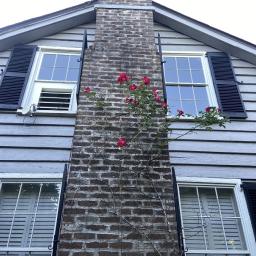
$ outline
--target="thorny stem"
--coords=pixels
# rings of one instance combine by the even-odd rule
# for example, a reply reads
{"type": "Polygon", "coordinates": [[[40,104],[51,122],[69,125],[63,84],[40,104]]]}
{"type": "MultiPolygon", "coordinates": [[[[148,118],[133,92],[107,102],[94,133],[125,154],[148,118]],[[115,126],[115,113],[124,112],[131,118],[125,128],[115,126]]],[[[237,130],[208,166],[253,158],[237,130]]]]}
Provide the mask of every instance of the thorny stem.
{"type": "Polygon", "coordinates": [[[155,245],[152,241],[148,236],[146,233],[142,232],[135,226],[128,221],[125,217],[121,216],[119,216],[117,212],[114,212],[110,211],[110,213],[119,217],[121,217],[122,221],[126,223],[139,234],[145,237],[150,243],[155,252],[160,256],[162,256],[161,252],[157,249],[155,245]]]}

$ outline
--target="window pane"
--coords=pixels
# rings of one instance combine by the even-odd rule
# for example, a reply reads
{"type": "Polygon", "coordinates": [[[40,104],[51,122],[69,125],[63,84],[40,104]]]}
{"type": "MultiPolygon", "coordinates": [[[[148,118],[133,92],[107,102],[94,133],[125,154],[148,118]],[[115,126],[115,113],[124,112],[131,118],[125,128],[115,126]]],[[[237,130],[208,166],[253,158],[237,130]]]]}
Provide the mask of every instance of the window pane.
{"type": "Polygon", "coordinates": [[[164,65],[165,74],[165,78],[166,82],[172,83],[171,82],[177,83],[178,82],[178,78],[177,74],[175,58],[171,57],[170,57],[163,59],[167,62],[164,65]]]}
{"type": "Polygon", "coordinates": [[[35,220],[34,225],[30,225],[30,237],[32,237],[31,242],[31,246],[34,247],[47,247],[51,245],[52,243],[53,236],[55,225],[55,220],[56,214],[50,214],[52,213],[46,214],[40,214],[40,213],[35,216],[35,220]]]}
{"type": "Polygon", "coordinates": [[[176,58],[177,62],[177,65],[178,69],[187,69],[188,71],[189,67],[189,62],[187,57],[178,57],[176,58]]]}
{"type": "Polygon", "coordinates": [[[197,105],[198,114],[200,112],[204,112],[207,107],[209,106],[209,102],[207,101],[196,101],[196,107],[197,105]]]}
{"type": "Polygon", "coordinates": [[[65,80],[70,81],[76,81],[78,80],[79,70],[80,69],[70,69],[68,70],[67,79],[65,80]]]}
{"type": "Polygon", "coordinates": [[[216,195],[215,190],[214,188],[200,188],[198,189],[201,202],[201,205],[202,209],[201,209],[203,217],[204,216],[215,217],[220,218],[220,216],[217,199],[216,195]]]}
{"type": "Polygon", "coordinates": [[[64,81],[66,79],[66,75],[67,69],[65,68],[55,68],[54,71],[52,80],[57,80],[64,81]]]}
{"type": "Polygon", "coordinates": [[[1,192],[0,197],[0,213],[1,211],[0,218],[0,246],[7,246],[7,244],[12,224],[13,218],[13,214],[17,203],[18,193],[19,195],[20,185],[18,184],[2,184],[1,192]]]}
{"type": "Polygon", "coordinates": [[[183,100],[182,103],[182,110],[186,113],[184,114],[193,115],[197,115],[196,109],[195,106],[195,102],[190,100],[183,100]]]}
{"type": "Polygon", "coordinates": [[[55,67],[60,67],[67,68],[69,60],[69,56],[67,55],[62,55],[58,54],[57,57],[57,58],[56,62],[55,67]]]}
{"type": "Polygon", "coordinates": [[[194,217],[200,216],[199,204],[197,194],[196,188],[188,187],[180,187],[180,191],[181,205],[182,215],[185,216],[196,216],[194,217]]]}
{"type": "Polygon", "coordinates": [[[71,55],[70,57],[69,68],[79,68],[80,64],[79,59],[81,58],[79,56],[75,55],[71,55]]]}
{"type": "Polygon", "coordinates": [[[57,211],[58,207],[58,201],[60,190],[60,185],[58,184],[44,184],[42,188],[40,199],[38,205],[38,211],[43,212],[45,211],[46,213],[55,212],[57,211]]]}
{"type": "Polygon", "coordinates": [[[194,91],[196,100],[206,100],[208,99],[207,90],[206,92],[206,87],[202,86],[201,87],[197,86],[199,87],[194,87],[194,91]]]}
{"type": "Polygon", "coordinates": [[[192,75],[193,83],[205,83],[205,80],[204,75],[202,70],[193,70],[191,71],[192,75]]]}
{"type": "Polygon", "coordinates": [[[170,114],[174,116],[176,116],[178,108],[179,109],[181,109],[181,102],[176,100],[168,100],[168,105],[170,110],[170,114]]]}
{"type": "Polygon", "coordinates": [[[26,213],[33,213],[35,212],[35,208],[39,193],[40,189],[40,184],[23,184],[22,187],[16,211],[16,213],[21,213],[19,212],[26,213]]]}
{"type": "Polygon", "coordinates": [[[41,67],[40,70],[38,77],[39,80],[51,80],[52,76],[53,68],[47,68],[41,67]]]}
{"type": "Polygon", "coordinates": [[[55,60],[56,56],[56,54],[45,54],[44,53],[42,62],[41,67],[54,67],[55,60]]]}
{"type": "Polygon", "coordinates": [[[223,221],[224,225],[225,233],[227,241],[228,248],[232,250],[246,249],[245,241],[243,236],[241,220],[239,219],[224,219],[223,221]]]}
{"type": "Polygon", "coordinates": [[[178,86],[168,86],[166,88],[166,92],[169,100],[170,99],[175,99],[177,100],[178,99],[179,101],[180,97],[179,90],[178,86]]]}
{"type": "Polygon", "coordinates": [[[205,225],[205,229],[207,234],[207,238],[206,236],[207,241],[208,249],[215,250],[227,249],[226,246],[225,238],[223,230],[222,223],[220,218],[216,218],[210,217],[208,218],[204,218],[205,225]]]}
{"type": "Polygon", "coordinates": [[[180,86],[181,99],[183,100],[186,99],[194,100],[194,98],[192,86],[180,86]]]}
{"type": "Polygon", "coordinates": [[[221,210],[223,217],[239,217],[238,209],[234,197],[233,189],[217,189],[218,193],[219,201],[221,210]]]}
{"type": "Polygon", "coordinates": [[[201,219],[199,218],[195,218],[183,217],[183,224],[184,228],[185,242],[186,248],[188,248],[190,250],[195,249],[193,250],[197,250],[202,249],[200,250],[206,249],[204,237],[204,226],[202,222],[201,224],[201,219]]]}
{"type": "Polygon", "coordinates": [[[28,234],[27,232],[26,234],[27,228],[27,223],[28,225],[31,221],[33,217],[33,215],[29,214],[17,214],[19,215],[15,215],[15,216],[12,229],[10,238],[8,246],[17,247],[22,247],[26,246],[24,242],[27,240],[28,234]]]}
{"type": "Polygon", "coordinates": [[[179,78],[179,82],[182,83],[192,83],[190,72],[190,70],[178,70],[179,78]]]}
{"type": "Polygon", "coordinates": [[[190,64],[190,68],[193,69],[199,70],[203,70],[201,60],[201,58],[191,57],[190,59],[189,57],[190,64]]]}

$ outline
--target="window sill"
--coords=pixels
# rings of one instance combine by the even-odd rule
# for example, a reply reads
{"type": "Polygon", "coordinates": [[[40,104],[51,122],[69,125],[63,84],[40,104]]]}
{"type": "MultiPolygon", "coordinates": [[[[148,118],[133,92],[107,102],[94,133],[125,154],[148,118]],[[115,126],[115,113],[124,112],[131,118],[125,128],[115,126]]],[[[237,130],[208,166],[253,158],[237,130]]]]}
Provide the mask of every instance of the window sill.
{"type": "Polygon", "coordinates": [[[194,122],[195,117],[189,116],[179,117],[171,116],[167,116],[168,121],[169,120],[172,120],[174,122],[194,122]]]}
{"type": "MultiPolygon", "coordinates": [[[[40,111],[33,113],[32,116],[46,116],[63,117],[76,117],[77,112],[62,112],[58,111],[54,112],[41,111],[39,112],[40,111]]],[[[17,110],[17,115],[24,116],[30,116],[30,114],[28,113],[24,114],[23,112],[22,114],[22,110],[17,110]]]]}

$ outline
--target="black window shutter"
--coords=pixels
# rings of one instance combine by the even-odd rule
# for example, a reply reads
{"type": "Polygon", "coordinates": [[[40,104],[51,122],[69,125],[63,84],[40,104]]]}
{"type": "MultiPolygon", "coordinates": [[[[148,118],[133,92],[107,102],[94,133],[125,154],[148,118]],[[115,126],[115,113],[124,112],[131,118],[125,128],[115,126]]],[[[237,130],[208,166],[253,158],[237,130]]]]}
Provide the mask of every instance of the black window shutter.
{"type": "Polygon", "coordinates": [[[62,185],[60,195],[59,205],[57,219],[56,224],[54,237],[53,241],[52,252],[52,256],[56,256],[57,254],[58,245],[59,241],[60,231],[61,225],[62,215],[64,204],[65,194],[67,185],[68,169],[68,164],[65,164],[62,181],[62,185]]]}
{"type": "Polygon", "coordinates": [[[178,188],[177,182],[176,179],[176,175],[174,167],[172,167],[171,172],[173,187],[174,202],[176,213],[177,230],[178,236],[178,245],[180,250],[180,254],[181,256],[185,256],[184,246],[183,241],[182,227],[181,220],[179,203],[178,188]]]}
{"type": "Polygon", "coordinates": [[[209,52],[207,54],[208,58],[214,85],[219,105],[224,115],[230,118],[245,118],[247,117],[241,97],[230,59],[228,55],[224,53],[220,52],[209,52]]]}
{"type": "Polygon", "coordinates": [[[20,106],[21,102],[25,89],[33,62],[37,47],[32,45],[22,45],[20,46],[16,46],[13,50],[10,57],[7,67],[2,79],[0,87],[0,109],[8,109],[12,110],[16,109],[20,106]]]}
{"type": "Polygon", "coordinates": [[[85,52],[88,47],[88,39],[87,30],[85,30],[84,33],[83,41],[82,50],[80,58],[80,66],[79,77],[77,87],[77,102],[78,104],[80,90],[81,84],[81,80],[83,68],[84,58],[85,52]]]}
{"type": "Polygon", "coordinates": [[[256,183],[243,183],[242,187],[244,191],[246,199],[249,212],[253,229],[255,237],[256,240],[256,183]]]}

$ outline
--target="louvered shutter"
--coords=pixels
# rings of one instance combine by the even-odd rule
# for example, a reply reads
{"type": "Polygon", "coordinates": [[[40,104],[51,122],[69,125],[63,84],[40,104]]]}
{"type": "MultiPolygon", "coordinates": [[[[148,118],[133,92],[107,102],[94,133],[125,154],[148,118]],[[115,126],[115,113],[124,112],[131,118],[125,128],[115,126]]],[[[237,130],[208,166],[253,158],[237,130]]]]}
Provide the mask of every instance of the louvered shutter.
{"type": "Polygon", "coordinates": [[[84,58],[85,52],[88,47],[88,39],[87,30],[85,30],[84,33],[82,49],[80,60],[80,64],[79,77],[77,85],[77,104],[79,100],[79,96],[81,84],[81,80],[83,68],[84,58]]]}
{"type": "Polygon", "coordinates": [[[9,60],[8,65],[2,79],[0,87],[0,109],[17,109],[20,105],[28,79],[36,51],[37,46],[28,45],[23,46],[18,46],[14,48],[11,55],[9,60]]]}
{"type": "Polygon", "coordinates": [[[242,185],[245,195],[249,212],[253,229],[254,231],[255,239],[256,241],[256,183],[245,183],[242,185]]]}
{"type": "Polygon", "coordinates": [[[211,52],[207,54],[208,58],[212,76],[213,80],[219,105],[224,115],[231,118],[245,118],[247,117],[241,97],[235,76],[233,70],[229,56],[227,54],[218,52],[211,52]]]}

